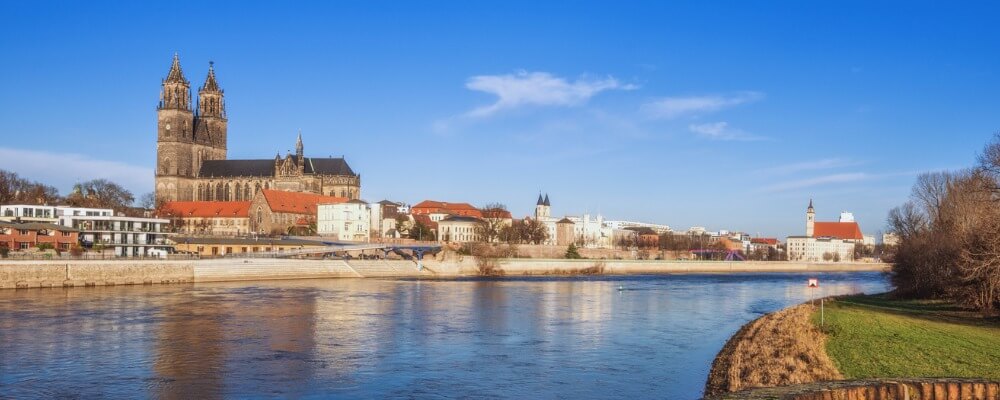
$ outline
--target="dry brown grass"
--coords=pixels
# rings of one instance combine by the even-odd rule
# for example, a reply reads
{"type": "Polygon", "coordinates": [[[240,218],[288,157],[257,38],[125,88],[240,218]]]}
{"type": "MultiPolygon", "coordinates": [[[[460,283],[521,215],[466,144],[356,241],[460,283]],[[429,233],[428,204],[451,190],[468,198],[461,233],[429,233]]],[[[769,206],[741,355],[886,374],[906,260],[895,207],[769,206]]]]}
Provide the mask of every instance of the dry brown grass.
{"type": "Polygon", "coordinates": [[[807,304],[803,304],[763,316],[745,325],[728,341],[715,359],[706,385],[705,396],[711,396],[756,387],[768,387],[828,380],[843,379],[841,375],[825,352],[825,337],[809,320],[816,307],[807,304]]]}

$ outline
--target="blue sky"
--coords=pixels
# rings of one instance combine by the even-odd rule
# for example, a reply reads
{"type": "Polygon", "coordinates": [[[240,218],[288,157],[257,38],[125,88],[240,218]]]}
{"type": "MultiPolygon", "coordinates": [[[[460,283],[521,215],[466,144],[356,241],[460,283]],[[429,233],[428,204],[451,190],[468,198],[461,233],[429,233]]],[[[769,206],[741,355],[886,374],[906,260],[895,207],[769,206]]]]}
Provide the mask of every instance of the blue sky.
{"type": "Polygon", "coordinates": [[[996,6],[990,3],[868,2],[712,2],[604,2],[419,2],[362,2],[285,3],[172,1],[168,2],[4,2],[0,7],[0,167],[68,189],[74,181],[102,177],[118,180],[138,194],[152,190],[155,155],[155,110],[160,84],[176,51],[193,86],[202,84],[211,59],[228,101],[230,158],[268,158],[291,149],[301,128],[308,156],[344,156],[361,176],[366,200],[503,202],[517,215],[530,214],[539,190],[551,194],[554,215],[600,213],[609,218],[659,222],[681,229],[694,225],[772,235],[802,234],[805,203],[815,198],[819,220],[834,220],[841,210],[853,211],[867,234],[882,229],[888,209],[904,201],[917,172],[971,166],[979,149],[998,128],[1000,45],[996,6]]]}

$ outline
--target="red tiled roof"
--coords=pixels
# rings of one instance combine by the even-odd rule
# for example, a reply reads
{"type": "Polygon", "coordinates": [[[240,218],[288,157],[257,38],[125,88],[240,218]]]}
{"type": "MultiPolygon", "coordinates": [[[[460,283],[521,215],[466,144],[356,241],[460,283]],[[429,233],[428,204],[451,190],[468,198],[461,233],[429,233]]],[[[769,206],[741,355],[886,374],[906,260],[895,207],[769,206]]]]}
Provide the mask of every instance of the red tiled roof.
{"type": "Polygon", "coordinates": [[[428,214],[432,213],[453,214],[467,216],[481,217],[482,215],[479,209],[467,203],[452,203],[429,200],[425,200],[411,207],[411,213],[416,214],[428,214]]]}
{"type": "Polygon", "coordinates": [[[348,198],[340,197],[326,196],[312,193],[294,192],[275,190],[262,190],[265,199],[272,212],[284,213],[316,215],[317,204],[338,203],[348,202],[348,198]]]}
{"type": "Polygon", "coordinates": [[[849,240],[863,240],[863,234],[857,222],[815,222],[814,229],[814,237],[830,237],[849,240]]]}
{"type": "Polygon", "coordinates": [[[778,239],[774,238],[751,238],[751,243],[759,244],[776,245],[778,244],[778,239]]]}
{"type": "Polygon", "coordinates": [[[414,221],[422,223],[424,225],[436,230],[438,229],[438,224],[436,221],[432,221],[428,215],[416,214],[418,215],[413,215],[414,221]]]}
{"type": "Polygon", "coordinates": [[[183,218],[190,217],[206,218],[225,217],[229,217],[246,218],[249,214],[250,202],[220,201],[175,201],[168,202],[163,206],[163,210],[170,216],[183,218]]]}

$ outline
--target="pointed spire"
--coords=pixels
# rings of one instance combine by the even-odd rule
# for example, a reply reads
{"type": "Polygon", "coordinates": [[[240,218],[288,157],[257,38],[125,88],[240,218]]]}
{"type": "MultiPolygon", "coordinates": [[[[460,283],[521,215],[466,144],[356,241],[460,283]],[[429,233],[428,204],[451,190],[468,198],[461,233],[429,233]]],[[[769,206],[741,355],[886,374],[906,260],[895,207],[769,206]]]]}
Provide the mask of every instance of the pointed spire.
{"type": "Polygon", "coordinates": [[[538,198],[536,204],[537,205],[539,206],[544,205],[544,201],[541,192],[539,192],[538,198]]]}
{"type": "Polygon", "coordinates": [[[544,200],[544,205],[547,206],[551,206],[548,194],[546,193],[544,200]]]}
{"type": "Polygon", "coordinates": [[[165,80],[165,82],[188,83],[184,76],[179,60],[179,55],[175,52],[172,62],[171,67],[165,80]]]}
{"type": "Polygon", "coordinates": [[[295,148],[296,148],[296,156],[300,163],[304,163],[304,147],[302,139],[301,130],[300,128],[298,135],[295,148]]]}
{"type": "Polygon", "coordinates": [[[214,61],[209,61],[210,66],[209,67],[208,74],[204,83],[200,91],[206,91],[219,92],[221,91],[217,82],[214,71],[214,61]]]}
{"type": "Polygon", "coordinates": [[[814,210],[813,203],[812,199],[810,199],[808,207],[807,206],[807,211],[812,212],[814,210]]]}

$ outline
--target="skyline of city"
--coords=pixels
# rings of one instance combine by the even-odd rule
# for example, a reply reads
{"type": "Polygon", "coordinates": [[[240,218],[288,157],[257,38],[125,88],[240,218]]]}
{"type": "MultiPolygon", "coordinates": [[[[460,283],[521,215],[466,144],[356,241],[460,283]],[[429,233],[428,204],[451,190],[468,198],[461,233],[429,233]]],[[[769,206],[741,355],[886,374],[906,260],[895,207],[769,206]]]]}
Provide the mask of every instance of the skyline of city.
{"type": "Polygon", "coordinates": [[[427,199],[483,204],[501,201],[517,216],[529,215],[538,191],[551,193],[556,214],[602,214],[608,218],[663,223],[681,230],[693,225],[779,237],[800,234],[806,201],[815,199],[819,220],[834,220],[841,211],[853,211],[867,235],[883,230],[887,210],[906,199],[916,173],[967,166],[996,128],[989,111],[1000,105],[988,89],[1000,82],[992,70],[997,34],[989,29],[986,9],[942,10],[915,5],[905,10],[883,5],[859,10],[787,4],[749,13],[757,20],[736,20],[748,13],[718,14],[719,26],[702,27],[683,20],[712,13],[710,6],[647,6],[672,23],[642,17],[638,9],[581,6],[568,10],[542,4],[531,16],[483,6],[464,20],[447,20],[447,7],[325,8],[321,6],[257,9],[252,4],[231,18],[214,19],[211,6],[190,4],[206,12],[172,15],[158,5],[8,7],[16,17],[2,29],[10,62],[0,66],[5,91],[0,96],[0,129],[12,138],[0,146],[0,167],[68,191],[73,182],[105,177],[123,184],[138,196],[153,189],[157,86],[176,51],[194,87],[201,83],[212,60],[227,95],[231,159],[257,157],[292,150],[299,129],[312,156],[345,156],[365,181],[362,199],[416,202],[427,199]],[[458,38],[448,32],[479,25],[481,34],[458,38]],[[881,15],[913,24],[879,25],[881,15]],[[797,21],[782,19],[781,12],[796,8],[797,21]],[[746,33],[741,28],[766,21],[767,27],[746,33]],[[512,33],[502,28],[511,20],[523,27],[512,33]],[[588,47],[561,44],[570,35],[588,47]],[[607,14],[602,23],[589,23],[597,14],[607,14]],[[155,21],[171,28],[149,29],[155,21]],[[905,45],[920,40],[920,49],[905,45]]]}

